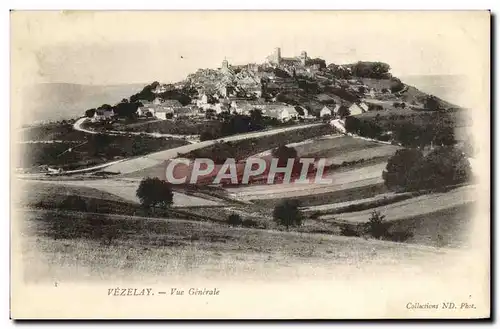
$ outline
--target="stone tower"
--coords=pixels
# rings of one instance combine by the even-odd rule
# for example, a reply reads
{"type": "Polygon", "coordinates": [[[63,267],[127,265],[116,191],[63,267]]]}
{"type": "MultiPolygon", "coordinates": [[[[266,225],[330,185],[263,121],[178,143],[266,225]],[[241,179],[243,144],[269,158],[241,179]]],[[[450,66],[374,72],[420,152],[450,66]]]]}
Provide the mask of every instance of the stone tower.
{"type": "Polygon", "coordinates": [[[279,65],[281,62],[281,50],[278,46],[276,49],[275,47],[274,55],[274,59],[275,63],[279,65]]]}
{"type": "Polygon", "coordinates": [[[306,62],[308,58],[307,56],[307,52],[306,51],[302,51],[300,55],[300,58],[302,65],[306,65],[306,62]]]}
{"type": "Polygon", "coordinates": [[[227,70],[229,68],[229,64],[227,60],[228,59],[224,59],[222,62],[222,66],[220,67],[224,70],[227,70]]]}

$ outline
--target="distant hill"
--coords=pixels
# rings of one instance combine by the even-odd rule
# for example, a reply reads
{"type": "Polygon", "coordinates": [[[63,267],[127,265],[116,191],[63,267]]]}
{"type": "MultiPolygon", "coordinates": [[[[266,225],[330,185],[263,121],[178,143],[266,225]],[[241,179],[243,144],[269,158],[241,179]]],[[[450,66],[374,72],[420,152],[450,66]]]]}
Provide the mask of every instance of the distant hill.
{"type": "Polygon", "coordinates": [[[107,103],[112,105],[129,96],[141,90],[145,84],[133,84],[111,85],[87,85],[64,83],[47,83],[45,84],[36,84],[26,88],[22,91],[23,103],[22,109],[23,117],[23,122],[54,121],[58,120],[75,118],[84,114],[85,110],[91,108],[107,103]]]}
{"type": "Polygon", "coordinates": [[[470,101],[467,97],[467,83],[468,85],[467,77],[462,75],[410,75],[408,76],[401,76],[400,79],[405,83],[416,87],[426,93],[434,95],[442,99],[460,106],[469,107],[470,101]]]}

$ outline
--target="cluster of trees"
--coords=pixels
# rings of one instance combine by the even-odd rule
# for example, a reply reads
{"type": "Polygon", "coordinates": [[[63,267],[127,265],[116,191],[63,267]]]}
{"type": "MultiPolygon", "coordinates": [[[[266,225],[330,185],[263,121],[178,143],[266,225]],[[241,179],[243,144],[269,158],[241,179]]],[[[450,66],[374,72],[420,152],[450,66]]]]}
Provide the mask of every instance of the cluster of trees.
{"type": "Polygon", "coordinates": [[[391,67],[387,64],[382,62],[376,62],[360,61],[353,64],[342,65],[330,64],[327,67],[328,72],[336,78],[343,79],[348,79],[354,77],[363,78],[386,79],[392,78],[392,76],[389,72],[391,67]]]}
{"type": "Polygon", "coordinates": [[[399,150],[389,159],[385,170],[382,175],[386,186],[393,190],[405,190],[409,191],[442,189],[448,186],[465,183],[471,178],[471,169],[469,161],[462,151],[452,146],[443,146],[433,150],[425,156],[419,149],[405,149],[399,150]]]}
{"type": "Polygon", "coordinates": [[[377,117],[373,120],[365,120],[350,116],[347,116],[345,123],[345,127],[348,132],[373,139],[387,140],[389,130],[392,134],[391,139],[402,144],[404,147],[421,147],[432,144],[437,145],[454,145],[456,142],[453,125],[443,123],[438,120],[430,120],[425,124],[406,121],[385,122],[377,117]]]}
{"type": "Polygon", "coordinates": [[[321,69],[325,69],[327,67],[326,65],[326,61],[320,58],[310,58],[306,60],[306,65],[319,65],[320,70],[321,69]]]}
{"type": "MultiPolygon", "coordinates": [[[[215,139],[236,134],[262,130],[267,126],[274,126],[279,124],[278,120],[274,118],[270,118],[262,116],[262,111],[258,109],[255,109],[250,111],[249,115],[235,114],[237,113],[232,114],[225,111],[215,116],[220,120],[221,124],[217,126],[212,126],[202,131],[200,135],[200,141],[215,139]]],[[[214,113],[210,115],[216,115],[214,113]]]]}
{"type": "Polygon", "coordinates": [[[342,65],[332,64],[334,63],[327,65],[327,71],[336,78],[341,79],[348,79],[352,77],[351,70],[347,67],[342,65]]]}
{"type": "Polygon", "coordinates": [[[358,102],[360,100],[359,96],[358,96],[344,88],[330,87],[325,87],[325,91],[333,94],[343,99],[352,103],[354,102],[358,102]]]}
{"type": "Polygon", "coordinates": [[[136,115],[136,110],[140,107],[144,105],[140,102],[130,102],[126,99],[121,99],[123,100],[114,106],[108,105],[110,104],[105,104],[101,106],[96,109],[90,109],[85,112],[86,117],[92,118],[97,110],[107,110],[105,111],[113,110],[117,117],[134,118],[136,115]]]}
{"type": "Polygon", "coordinates": [[[152,102],[157,97],[165,99],[174,99],[179,101],[183,106],[188,105],[191,101],[190,95],[195,94],[195,90],[190,86],[187,86],[181,90],[174,89],[172,88],[162,93],[155,94],[153,91],[161,84],[157,81],[145,86],[141,91],[135,94],[130,97],[130,102],[135,103],[141,101],[147,101],[152,102]]]}
{"type": "Polygon", "coordinates": [[[388,64],[381,62],[370,62],[360,61],[349,65],[351,70],[352,76],[363,78],[386,79],[391,77],[390,72],[389,74],[390,68],[388,64]]]}

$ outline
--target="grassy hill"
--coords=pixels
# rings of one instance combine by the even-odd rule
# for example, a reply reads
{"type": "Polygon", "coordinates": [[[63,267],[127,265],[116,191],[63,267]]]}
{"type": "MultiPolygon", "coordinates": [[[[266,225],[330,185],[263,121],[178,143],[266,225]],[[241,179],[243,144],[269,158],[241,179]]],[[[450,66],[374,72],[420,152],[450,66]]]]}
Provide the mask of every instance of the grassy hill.
{"type": "Polygon", "coordinates": [[[21,243],[25,265],[24,279],[29,282],[33,280],[49,280],[55,275],[60,280],[83,280],[104,278],[123,279],[151,277],[180,277],[194,274],[209,278],[224,276],[264,277],[281,273],[309,275],[329,272],[331,276],[342,267],[355,265],[363,267],[373,265],[378,266],[400,264],[421,264],[422,259],[438,259],[446,253],[434,248],[428,248],[383,241],[318,234],[273,231],[230,227],[208,222],[198,222],[170,219],[159,219],[113,215],[99,215],[86,213],[36,210],[19,212],[17,218],[23,218],[25,222],[21,243]]]}

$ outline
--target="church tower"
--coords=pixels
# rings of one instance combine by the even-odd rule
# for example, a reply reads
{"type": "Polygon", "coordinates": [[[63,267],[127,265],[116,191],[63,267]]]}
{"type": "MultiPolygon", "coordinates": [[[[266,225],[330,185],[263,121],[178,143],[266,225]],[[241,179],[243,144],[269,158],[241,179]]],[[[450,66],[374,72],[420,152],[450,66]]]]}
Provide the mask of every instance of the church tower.
{"type": "Polygon", "coordinates": [[[300,60],[303,66],[304,65],[305,67],[308,57],[307,58],[307,53],[306,51],[302,51],[300,55],[300,60]]]}
{"type": "Polygon", "coordinates": [[[222,65],[221,67],[224,71],[225,70],[229,69],[229,64],[226,58],[222,61],[222,65]]]}
{"type": "Polygon", "coordinates": [[[275,47],[274,57],[275,63],[279,65],[281,62],[281,50],[278,46],[276,49],[275,47]]]}

